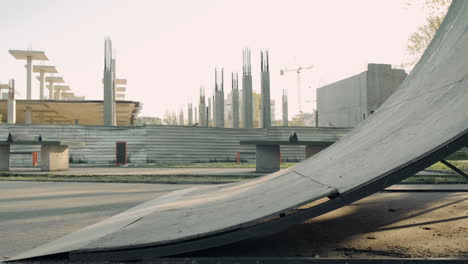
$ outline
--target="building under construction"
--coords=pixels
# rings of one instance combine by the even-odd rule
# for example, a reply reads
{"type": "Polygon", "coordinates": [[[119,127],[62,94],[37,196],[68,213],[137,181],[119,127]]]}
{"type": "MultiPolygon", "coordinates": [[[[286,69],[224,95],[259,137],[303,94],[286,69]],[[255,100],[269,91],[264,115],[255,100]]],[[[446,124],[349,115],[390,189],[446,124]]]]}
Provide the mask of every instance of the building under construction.
{"type": "Polygon", "coordinates": [[[15,94],[14,80],[7,84],[0,84],[0,114],[2,123],[37,124],[69,124],[92,125],[121,126],[131,126],[135,124],[135,120],[142,105],[138,102],[125,100],[126,84],[126,79],[116,79],[116,61],[112,54],[112,48],[110,39],[105,39],[105,47],[103,83],[104,89],[104,100],[87,100],[83,97],[74,94],[61,76],[56,76],[57,70],[54,65],[31,65],[34,60],[48,61],[48,58],[43,51],[19,50],[10,50],[9,52],[16,60],[26,60],[26,88],[27,94],[26,99],[16,101],[15,94]],[[39,73],[40,94],[38,99],[33,99],[31,95],[32,85],[32,72],[39,73]],[[48,87],[48,94],[44,91],[48,87]]]}

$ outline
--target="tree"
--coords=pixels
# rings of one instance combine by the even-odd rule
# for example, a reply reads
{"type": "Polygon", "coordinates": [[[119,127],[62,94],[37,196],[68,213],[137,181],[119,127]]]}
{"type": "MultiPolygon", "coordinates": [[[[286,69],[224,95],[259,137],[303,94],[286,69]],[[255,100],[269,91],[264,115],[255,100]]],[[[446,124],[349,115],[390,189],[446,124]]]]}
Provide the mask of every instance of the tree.
{"type": "MultiPolygon", "coordinates": [[[[409,61],[404,65],[408,68],[412,68],[417,62],[431,41],[443,20],[452,1],[453,0],[424,0],[423,4],[425,8],[427,8],[429,12],[429,15],[426,20],[426,24],[419,26],[417,31],[410,35],[407,46],[407,51],[409,55],[409,61]]],[[[410,5],[414,4],[414,1],[408,2],[409,6],[410,5]]]]}
{"type": "Polygon", "coordinates": [[[289,126],[305,126],[305,120],[304,115],[302,112],[292,117],[291,121],[289,121],[289,126]]]}
{"type": "Polygon", "coordinates": [[[175,125],[177,124],[177,120],[176,115],[174,112],[169,112],[167,109],[166,111],[163,118],[163,124],[166,125],[175,125]]]}
{"type": "Polygon", "coordinates": [[[155,117],[137,117],[136,121],[135,119],[135,124],[136,126],[151,125],[161,125],[162,123],[162,122],[161,118],[155,117]]]}

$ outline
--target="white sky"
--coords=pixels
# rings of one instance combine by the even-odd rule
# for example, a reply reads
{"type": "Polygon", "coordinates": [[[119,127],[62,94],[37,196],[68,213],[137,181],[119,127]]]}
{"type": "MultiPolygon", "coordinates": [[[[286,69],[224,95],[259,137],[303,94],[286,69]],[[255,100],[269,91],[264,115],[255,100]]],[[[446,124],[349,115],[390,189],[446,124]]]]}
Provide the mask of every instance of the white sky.
{"type": "MultiPolygon", "coordinates": [[[[144,105],[140,115],[162,117],[166,109],[176,112],[191,99],[196,105],[200,85],[207,87],[206,95],[211,95],[214,84],[214,67],[225,67],[225,95],[230,89],[230,71],[237,71],[241,76],[242,58],[242,48],[250,47],[252,51],[252,69],[254,90],[260,92],[260,49],[269,49],[270,55],[271,89],[272,98],[279,102],[283,87],[288,89],[290,115],[297,113],[297,89],[295,72],[280,77],[279,69],[313,65],[315,69],[303,72],[302,79],[303,111],[310,112],[315,106],[315,88],[364,71],[367,63],[384,63],[399,65],[405,60],[405,47],[408,37],[425,20],[426,12],[418,5],[409,7],[406,0],[288,0],[235,0],[231,1],[213,0],[66,0],[1,0],[0,33],[0,83],[7,82],[9,78],[15,78],[17,89],[24,98],[26,92],[24,61],[17,61],[8,53],[8,49],[24,49],[43,50],[50,59],[45,64],[55,65],[75,94],[90,99],[103,99],[102,77],[104,56],[104,37],[110,36],[117,55],[117,77],[128,79],[127,99],[141,101],[144,105]]],[[[34,75],[33,84],[33,98],[38,98],[39,84],[34,75]]],[[[276,115],[280,119],[280,107],[277,102],[276,115]]]]}

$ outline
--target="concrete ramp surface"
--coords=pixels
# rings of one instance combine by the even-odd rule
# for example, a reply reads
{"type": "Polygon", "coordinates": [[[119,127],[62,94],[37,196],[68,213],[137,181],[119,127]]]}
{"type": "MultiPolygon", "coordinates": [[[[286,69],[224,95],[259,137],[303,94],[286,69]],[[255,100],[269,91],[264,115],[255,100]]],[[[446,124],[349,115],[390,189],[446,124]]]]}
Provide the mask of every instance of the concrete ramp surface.
{"type": "Polygon", "coordinates": [[[421,170],[466,145],[468,140],[468,1],[454,1],[440,29],[417,65],[398,90],[375,113],[335,144],[311,158],[291,168],[250,181],[213,187],[199,187],[178,191],[147,202],[104,221],[17,256],[15,260],[62,253],[74,259],[136,260],[178,254],[223,245],[252,237],[282,230],[292,225],[335,209],[377,192],[421,170]]]}

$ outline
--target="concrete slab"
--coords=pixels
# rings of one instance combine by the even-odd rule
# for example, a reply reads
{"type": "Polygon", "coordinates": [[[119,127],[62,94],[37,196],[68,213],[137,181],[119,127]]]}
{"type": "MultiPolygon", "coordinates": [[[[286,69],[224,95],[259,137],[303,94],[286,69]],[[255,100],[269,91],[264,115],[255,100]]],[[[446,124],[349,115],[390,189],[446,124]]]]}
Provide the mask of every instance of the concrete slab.
{"type": "Polygon", "coordinates": [[[468,2],[455,0],[439,30],[420,61],[397,91],[372,115],[332,146],[290,169],[271,174],[255,180],[222,186],[192,189],[150,201],[109,219],[20,255],[18,259],[68,252],[70,257],[80,259],[132,260],[171,255],[223,245],[271,232],[277,232],[312,217],[318,216],[370,195],[410,176],[468,144],[468,95],[467,91],[468,59],[468,2]],[[310,207],[301,211],[300,206],[313,202],[310,207]]]}
{"type": "Polygon", "coordinates": [[[20,60],[27,60],[29,56],[33,60],[48,60],[48,58],[43,51],[22,50],[21,50],[9,50],[9,52],[15,59],[20,60]]]}

